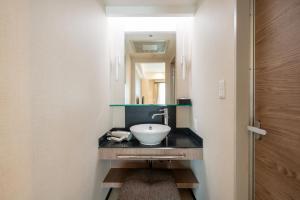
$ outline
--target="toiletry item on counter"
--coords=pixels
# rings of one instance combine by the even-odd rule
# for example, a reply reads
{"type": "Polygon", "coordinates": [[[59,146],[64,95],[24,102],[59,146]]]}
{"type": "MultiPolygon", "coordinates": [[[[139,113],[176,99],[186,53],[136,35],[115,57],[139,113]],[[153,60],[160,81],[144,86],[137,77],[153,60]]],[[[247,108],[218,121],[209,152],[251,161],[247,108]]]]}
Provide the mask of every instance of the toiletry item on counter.
{"type": "Polygon", "coordinates": [[[125,140],[128,141],[130,141],[132,137],[132,136],[131,132],[127,131],[112,131],[107,133],[107,138],[108,140],[112,140],[117,142],[121,142],[125,140]]]}
{"type": "Polygon", "coordinates": [[[177,99],[177,104],[182,105],[191,105],[192,104],[191,99],[187,98],[181,98],[177,99]]]}

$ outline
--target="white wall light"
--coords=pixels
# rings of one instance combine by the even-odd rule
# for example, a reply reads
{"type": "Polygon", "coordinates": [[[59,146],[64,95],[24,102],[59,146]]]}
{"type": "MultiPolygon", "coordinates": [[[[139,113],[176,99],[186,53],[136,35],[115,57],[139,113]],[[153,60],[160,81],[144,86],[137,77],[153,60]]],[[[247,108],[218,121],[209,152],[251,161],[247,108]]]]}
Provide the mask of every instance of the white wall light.
{"type": "Polygon", "coordinates": [[[186,64],[185,57],[183,54],[181,57],[181,64],[182,76],[182,80],[185,80],[186,78],[186,64]]]}
{"type": "Polygon", "coordinates": [[[117,82],[119,79],[119,75],[120,61],[120,56],[116,56],[115,63],[115,78],[117,82]]]}

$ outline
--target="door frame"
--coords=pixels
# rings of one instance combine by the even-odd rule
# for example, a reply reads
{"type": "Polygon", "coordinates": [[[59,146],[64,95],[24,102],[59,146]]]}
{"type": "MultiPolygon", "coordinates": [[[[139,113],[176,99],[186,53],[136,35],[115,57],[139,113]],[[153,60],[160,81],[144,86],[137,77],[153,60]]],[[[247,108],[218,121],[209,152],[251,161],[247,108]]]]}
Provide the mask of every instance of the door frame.
{"type": "MultiPolygon", "coordinates": [[[[255,0],[250,0],[250,45],[250,91],[250,95],[249,93],[250,99],[250,114],[249,118],[250,120],[249,122],[251,126],[255,126],[255,0]]],[[[255,200],[255,136],[253,133],[249,133],[251,134],[249,138],[249,196],[248,200],[255,200]]]]}
{"type": "Polygon", "coordinates": [[[252,91],[253,83],[252,77],[253,73],[253,69],[252,65],[253,61],[252,51],[253,47],[253,40],[250,39],[253,36],[251,26],[253,14],[251,14],[252,5],[252,0],[242,0],[240,1],[236,1],[235,18],[235,26],[236,50],[235,54],[236,64],[236,78],[235,82],[236,88],[236,99],[235,103],[236,107],[236,113],[235,117],[236,125],[236,132],[235,137],[236,142],[235,151],[235,159],[236,163],[235,170],[235,200],[250,200],[252,182],[252,174],[253,166],[249,164],[251,154],[251,136],[253,135],[248,132],[247,126],[252,125],[253,117],[253,113],[250,106],[253,104],[252,96],[253,90],[252,91]]]}

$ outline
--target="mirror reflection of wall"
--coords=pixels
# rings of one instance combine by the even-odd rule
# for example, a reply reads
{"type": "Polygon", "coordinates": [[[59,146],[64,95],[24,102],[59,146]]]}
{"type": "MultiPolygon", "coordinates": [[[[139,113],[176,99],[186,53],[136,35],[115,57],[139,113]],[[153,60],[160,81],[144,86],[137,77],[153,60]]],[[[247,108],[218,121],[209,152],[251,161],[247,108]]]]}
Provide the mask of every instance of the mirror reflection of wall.
{"type": "Polygon", "coordinates": [[[125,55],[126,61],[125,66],[126,70],[125,97],[125,104],[175,104],[175,74],[176,36],[176,32],[156,32],[152,33],[146,32],[130,32],[125,34],[125,55]]]}

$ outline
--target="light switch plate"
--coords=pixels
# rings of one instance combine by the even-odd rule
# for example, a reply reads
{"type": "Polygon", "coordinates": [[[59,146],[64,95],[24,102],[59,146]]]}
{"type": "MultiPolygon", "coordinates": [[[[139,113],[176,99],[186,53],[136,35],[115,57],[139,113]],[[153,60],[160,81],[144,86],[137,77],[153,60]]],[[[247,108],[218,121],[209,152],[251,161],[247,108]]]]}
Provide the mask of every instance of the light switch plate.
{"type": "Polygon", "coordinates": [[[219,99],[225,99],[225,90],[226,92],[225,84],[225,80],[219,80],[218,89],[219,99]]]}
{"type": "Polygon", "coordinates": [[[193,127],[196,132],[198,132],[198,121],[196,117],[194,118],[193,119],[193,127]]]}

